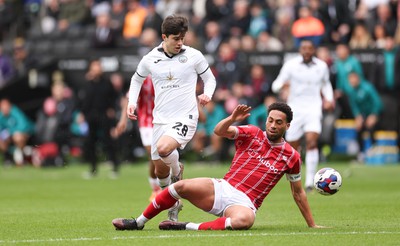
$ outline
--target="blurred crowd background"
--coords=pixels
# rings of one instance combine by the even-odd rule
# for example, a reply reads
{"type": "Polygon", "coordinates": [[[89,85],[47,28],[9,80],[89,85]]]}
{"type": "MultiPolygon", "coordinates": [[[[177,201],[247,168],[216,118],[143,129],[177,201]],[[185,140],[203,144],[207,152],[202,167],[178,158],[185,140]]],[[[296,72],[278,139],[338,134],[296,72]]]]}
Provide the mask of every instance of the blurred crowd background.
{"type": "MultiPolygon", "coordinates": [[[[316,56],[328,63],[337,102],[335,112],[325,112],[323,132],[320,141],[322,159],[335,150],[335,122],[353,125],[356,115],[362,112],[364,122],[362,127],[353,126],[360,139],[364,130],[373,138],[373,132],[380,131],[394,133],[397,144],[399,130],[400,80],[400,4],[395,0],[167,0],[0,0],[0,150],[7,165],[64,166],[73,157],[85,163],[85,142],[87,138],[88,128],[83,112],[90,105],[109,119],[110,136],[98,136],[114,143],[121,160],[133,161],[144,156],[136,123],[130,122],[127,133],[117,139],[112,136],[112,131],[121,113],[120,101],[128,89],[131,77],[142,56],[160,43],[162,19],[169,15],[176,14],[187,16],[190,22],[190,28],[185,38],[185,44],[197,48],[205,54],[217,79],[217,88],[212,102],[203,109],[207,121],[201,123],[194,139],[185,151],[194,153],[193,158],[197,160],[227,160],[230,154],[229,143],[216,137],[212,131],[216,123],[230,113],[239,102],[253,106],[252,115],[247,122],[265,128],[266,110],[270,103],[277,100],[285,100],[285,92],[275,96],[271,91],[271,85],[283,63],[297,53],[298,44],[303,38],[312,39],[317,48],[316,56]],[[96,104],[89,104],[86,84],[95,76],[103,77],[112,92],[104,100],[98,99],[96,104]],[[101,67],[89,66],[93,61],[100,61],[101,67]]],[[[345,153],[355,154],[363,151],[365,141],[345,153]]],[[[105,154],[103,160],[108,160],[107,144],[100,145],[99,151],[105,154]]],[[[202,87],[199,80],[199,94],[202,87]]]]}

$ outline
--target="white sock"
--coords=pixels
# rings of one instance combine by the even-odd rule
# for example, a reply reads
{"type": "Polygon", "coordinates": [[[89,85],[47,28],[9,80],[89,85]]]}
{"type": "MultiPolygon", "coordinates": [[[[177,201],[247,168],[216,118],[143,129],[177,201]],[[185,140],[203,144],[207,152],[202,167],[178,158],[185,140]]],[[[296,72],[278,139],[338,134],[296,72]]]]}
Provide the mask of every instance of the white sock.
{"type": "Polygon", "coordinates": [[[305,163],[306,165],[306,173],[305,186],[308,187],[312,187],[313,185],[313,179],[315,174],[317,170],[319,159],[319,153],[317,148],[314,149],[306,151],[305,163]]]}
{"type": "Polygon", "coordinates": [[[157,178],[155,178],[149,177],[148,179],[150,186],[152,189],[153,190],[157,189],[155,188],[159,186],[159,182],[158,182],[157,178]]]}
{"type": "Polygon", "coordinates": [[[148,221],[150,220],[148,219],[141,214],[137,219],[136,217],[136,222],[138,227],[140,227],[144,226],[144,224],[148,221]]]}
{"type": "Polygon", "coordinates": [[[171,174],[165,178],[160,179],[159,177],[158,180],[159,186],[163,189],[168,186],[170,185],[171,181],[171,174]]]}
{"type": "Polygon", "coordinates": [[[186,230],[198,230],[198,229],[200,225],[200,224],[189,222],[186,226],[186,230]]]}
{"type": "Polygon", "coordinates": [[[175,148],[175,150],[171,152],[168,156],[164,157],[161,157],[162,161],[168,166],[171,168],[172,176],[176,176],[178,175],[180,171],[179,162],[179,154],[177,150],[175,148]]]}
{"type": "Polygon", "coordinates": [[[229,217],[227,218],[226,219],[225,224],[225,228],[228,229],[232,229],[231,222],[231,218],[229,217]]]}

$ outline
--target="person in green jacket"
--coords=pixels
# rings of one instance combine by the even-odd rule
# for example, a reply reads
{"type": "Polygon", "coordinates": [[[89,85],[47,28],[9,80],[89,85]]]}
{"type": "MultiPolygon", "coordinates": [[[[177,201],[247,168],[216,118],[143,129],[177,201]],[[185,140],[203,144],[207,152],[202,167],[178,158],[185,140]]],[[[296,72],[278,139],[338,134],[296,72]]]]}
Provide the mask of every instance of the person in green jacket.
{"type": "Polygon", "coordinates": [[[24,112],[10,102],[9,99],[2,99],[0,102],[0,151],[5,154],[5,159],[9,159],[8,155],[13,152],[14,161],[17,166],[23,165],[24,161],[23,153],[23,149],[26,145],[30,137],[34,132],[34,125],[32,121],[24,114],[24,112]]]}
{"type": "Polygon", "coordinates": [[[351,87],[347,93],[349,99],[349,103],[355,120],[356,128],[358,135],[358,142],[361,150],[364,150],[363,141],[362,137],[364,132],[367,132],[370,137],[372,138],[377,124],[379,119],[379,116],[382,111],[382,102],[379,94],[374,86],[370,82],[363,79],[359,76],[357,72],[352,71],[348,76],[348,80],[351,87]]]}

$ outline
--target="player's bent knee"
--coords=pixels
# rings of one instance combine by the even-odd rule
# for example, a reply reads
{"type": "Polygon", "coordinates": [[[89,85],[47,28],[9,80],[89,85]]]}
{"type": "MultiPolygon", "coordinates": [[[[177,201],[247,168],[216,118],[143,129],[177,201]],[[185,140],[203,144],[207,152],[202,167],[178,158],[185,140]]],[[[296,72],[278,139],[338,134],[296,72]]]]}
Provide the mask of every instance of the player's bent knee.
{"type": "Polygon", "coordinates": [[[249,229],[253,226],[254,222],[254,218],[247,216],[238,216],[240,217],[231,218],[231,223],[232,229],[237,230],[245,230],[249,229]]]}
{"type": "Polygon", "coordinates": [[[157,151],[160,157],[166,157],[171,154],[173,150],[170,149],[169,146],[165,145],[161,146],[163,145],[158,146],[160,145],[157,145],[157,151]]]}

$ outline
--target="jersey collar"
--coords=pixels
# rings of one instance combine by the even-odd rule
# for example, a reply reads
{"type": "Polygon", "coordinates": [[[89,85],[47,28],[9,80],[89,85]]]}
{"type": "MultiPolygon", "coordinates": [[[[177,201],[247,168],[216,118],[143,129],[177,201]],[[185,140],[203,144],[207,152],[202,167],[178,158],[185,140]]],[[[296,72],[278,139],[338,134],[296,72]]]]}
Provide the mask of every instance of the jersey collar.
{"type": "Polygon", "coordinates": [[[186,50],[185,48],[181,48],[181,49],[178,54],[172,55],[173,56],[168,55],[168,53],[164,51],[162,44],[161,42],[161,45],[156,49],[160,52],[162,52],[169,58],[173,58],[173,57],[186,51],[186,50]]]}
{"type": "Polygon", "coordinates": [[[312,60],[308,63],[305,63],[302,57],[301,58],[301,62],[299,63],[304,64],[308,66],[315,65],[316,65],[315,59],[314,55],[311,59],[312,60]]]}
{"type": "Polygon", "coordinates": [[[282,138],[282,141],[278,143],[274,143],[269,140],[267,134],[265,130],[263,133],[271,147],[279,147],[284,145],[286,141],[284,140],[286,139],[282,138]]]}

